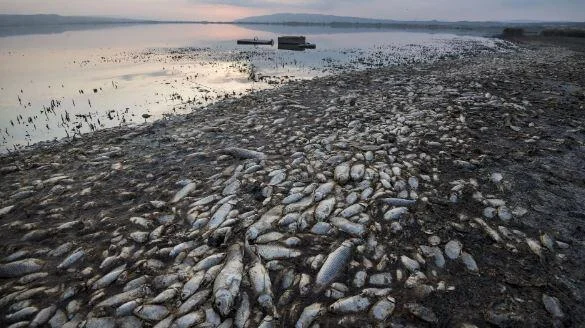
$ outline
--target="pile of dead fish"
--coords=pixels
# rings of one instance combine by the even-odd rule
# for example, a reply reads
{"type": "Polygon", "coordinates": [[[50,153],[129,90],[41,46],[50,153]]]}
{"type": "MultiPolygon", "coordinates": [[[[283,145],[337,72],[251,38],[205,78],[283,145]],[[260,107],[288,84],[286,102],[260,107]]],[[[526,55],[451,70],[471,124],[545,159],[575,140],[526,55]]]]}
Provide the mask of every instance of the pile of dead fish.
{"type": "MultiPolygon", "coordinates": [[[[510,206],[493,192],[507,188],[506,177],[494,171],[491,176],[445,181],[437,166],[446,150],[464,148],[466,141],[459,138],[466,123],[463,104],[484,100],[496,103],[501,100],[480,93],[466,94],[431,83],[424,89],[415,90],[406,77],[399,81],[392,78],[369,81],[370,94],[362,97],[342,93],[350,82],[342,79],[323,88],[334,96],[311,108],[292,101],[274,99],[269,105],[245,111],[235,111],[230,121],[205,122],[219,129],[198,130],[189,125],[179,125],[168,131],[174,150],[196,139],[234,127],[234,138],[245,144],[251,136],[264,134],[268,140],[263,147],[226,147],[188,155],[185,160],[200,158],[216,161],[220,172],[204,178],[183,172],[185,180],[160,190],[148,182],[157,176],[155,172],[138,181],[117,181],[114,174],[149,156],[124,157],[124,147],[104,147],[92,163],[106,163],[103,172],[81,177],[81,173],[64,171],[8,193],[0,213],[3,227],[20,235],[0,265],[0,307],[5,327],[256,327],[383,326],[399,316],[402,323],[438,324],[441,315],[419,301],[434,293],[448,293],[457,288],[457,277],[446,269],[460,266],[466,275],[481,275],[481,256],[457,239],[424,222],[429,203],[458,204],[469,193],[480,212],[446,218],[439,225],[449,225],[459,232],[485,235],[510,252],[537,257],[569,246],[545,234],[533,237],[507,226],[510,221],[527,213],[523,208],[510,206]],[[81,221],[50,205],[43,214],[55,219],[46,226],[7,220],[29,198],[46,192],[45,204],[67,206],[70,199],[91,194],[106,181],[135,189],[117,194],[121,203],[142,197],[141,204],[117,219],[96,212],[96,221],[81,221]],[[50,240],[52,234],[67,232],[68,240],[60,240],[56,247],[35,248],[35,241],[50,240]]],[[[543,294],[542,304],[558,319],[564,316],[558,298],[543,294]]],[[[480,164],[477,158],[452,159],[453,165],[465,171],[480,164]]],[[[100,199],[81,204],[83,209],[97,209],[100,199]]],[[[306,93],[309,87],[299,83],[291,92],[306,93]]],[[[61,170],[61,166],[48,163],[47,170],[61,170]]],[[[169,163],[155,163],[161,171],[169,163]]]]}

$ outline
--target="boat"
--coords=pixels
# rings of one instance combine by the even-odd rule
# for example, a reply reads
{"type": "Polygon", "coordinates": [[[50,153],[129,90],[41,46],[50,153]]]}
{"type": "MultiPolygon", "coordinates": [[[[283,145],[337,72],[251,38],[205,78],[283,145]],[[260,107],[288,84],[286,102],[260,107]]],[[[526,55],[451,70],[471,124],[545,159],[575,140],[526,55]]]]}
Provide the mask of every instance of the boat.
{"type": "Polygon", "coordinates": [[[237,44],[242,45],[272,45],[274,44],[274,40],[272,39],[268,40],[264,40],[256,38],[252,39],[239,39],[237,40],[237,44]]]}
{"type": "Polygon", "coordinates": [[[306,43],[306,38],[303,36],[281,36],[283,37],[278,37],[278,43],[281,44],[297,45],[306,43]]]}
{"type": "Polygon", "coordinates": [[[278,38],[278,49],[292,50],[299,51],[303,51],[306,49],[316,49],[316,44],[306,42],[306,36],[282,36],[278,38]]]}

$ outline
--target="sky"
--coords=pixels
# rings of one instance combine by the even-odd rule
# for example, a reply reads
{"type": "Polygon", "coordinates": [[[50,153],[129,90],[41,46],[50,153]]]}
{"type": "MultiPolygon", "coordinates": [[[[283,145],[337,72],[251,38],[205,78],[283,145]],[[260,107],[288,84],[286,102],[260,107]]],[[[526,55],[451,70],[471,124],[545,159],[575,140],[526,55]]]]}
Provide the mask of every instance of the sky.
{"type": "Polygon", "coordinates": [[[484,21],[489,20],[506,20],[585,21],[585,0],[312,0],[190,0],[0,0],[0,14],[30,14],[45,13],[67,15],[85,15],[170,20],[196,20],[227,21],[250,16],[284,12],[299,13],[314,13],[396,20],[445,20],[449,21],[466,20],[484,21]]]}

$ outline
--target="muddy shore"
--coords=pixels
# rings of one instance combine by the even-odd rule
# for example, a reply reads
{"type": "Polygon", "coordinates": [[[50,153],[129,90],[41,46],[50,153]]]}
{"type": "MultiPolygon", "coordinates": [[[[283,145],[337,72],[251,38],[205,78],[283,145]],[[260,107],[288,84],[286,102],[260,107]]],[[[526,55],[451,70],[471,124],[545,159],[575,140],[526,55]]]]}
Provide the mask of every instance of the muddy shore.
{"type": "MultiPolygon", "coordinates": [[[[491,54],[430,64],[376,69],[298,82],[211,105],[194,113],[132,128],[117,128],[94,132],[72,141],[39,144],[31,149],[0,157],[0,326],[26,326],[33,321],[49,326],[89,327],[146,326],[180,325],[181,290],[197,274],[192,268],[210,255],[229,252],[230,245],[251,243],[255,256],[243,251],[244,273],[232,308],[223,315],[214,299],[216,284],[212,277],[198,289],[212,291],[191,313],[200,314],[192,325],[237,324],[244,298],[250,297],[250,311],[245,326],[294,326],[310,304],[323,306],[309,323],[325,327],[346,326],[435,327],[585,327],[585,45],[527,41],[508,54],[491,54]],[[341,263],[333,284],[313,293],[302,290],[315,287],[320,270],[343,241],[356,238],[348,263],[341,263]],[[258,291],[248,267],[257,255],[268,270],[275,309],[264,309],[256,299],[258,291]],[[123,292],[134,279],[143,279],[135,308],[127,315],[116,315],[120,304],[103,304],[123,292]],[[264,232],[266,244],[250,237],[250,227],[268,211],[280,208],[277,219],[264,232]],[[361,294],[369,306],[349,311],[331,307],[333,303],[361,294]],[[329,214],[316,214],[324,207],[314,192],[328,182],[335,186],[325,197],[334,205],[329,214]],[[262,244],[296,250],[301,256],[276,256],[261,252],[262,244]],[[164,300],[156,303],[163,315],[147,315],[144,306],[160,296],[164,300]],[[383,301],[394,306],[381,318],[373,309],[382,307],[383,301]],[[117,268],[122,268],[113,281],[95,284],[117,268]],[[217,226],[212,223],[225,206],[228,210],[217,226]],[[281,223],[287,214],[298,214],[290,224],[281,223]],[[355,282],[361,271],[366,273],[365,283],[355,282]],[[371,280],[386,273],[390,281],[371,280]],[[295,278],[288,284],[286,271],[295,278]],[[357,212],[346,216],[348,207],[357,212]]],[[[224,270],[225,262],[217,262],[218,270],[224,270]]]]}

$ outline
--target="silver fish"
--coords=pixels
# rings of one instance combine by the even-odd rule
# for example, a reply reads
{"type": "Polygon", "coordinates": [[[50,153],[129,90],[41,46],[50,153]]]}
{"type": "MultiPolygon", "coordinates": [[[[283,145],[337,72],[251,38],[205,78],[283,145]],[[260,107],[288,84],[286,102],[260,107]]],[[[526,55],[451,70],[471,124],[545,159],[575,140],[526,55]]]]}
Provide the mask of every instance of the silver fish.
{"type": "Polygon", "coordinates": [[[205,275],[205,271],[199,271],[192,276],[184,285],[182,290],[181,297],[182,300],[185,300],[195,293],[200,287],[203,281],[205,275]]]}
{"type": "Polygon", "coordinates": [[[350,240],[346,240],[334,251],[330,253],[318,273],[315,280],[315,293],[319,293],[329,286],[343,271],[349,262],[353,251],[354,242],[350,240]]]}
{"type": "Polygon", "coordinates": [[[40,271],[44,263],[45,262],[39,259],[30,258],[22,260],[8,263],[4,264],[0,264],[0,278],[12,278],[24,276],[28,274],[34,273],[40,271]]]}
{"type": "Polygon", "coordinates": [[[94,283],[92,286],[92,289],[97,290],[105,287],[108,286],[114,282],[126,268],[126,264],[125,264],[116,268],[109,273],[105,275],[94,283]]]}
{"type": "Polygon", "coordinates": [[[323,184],[318,187],[317,188],[314,193],[314,200],[316,201],[320,201],[327,197],[333,190],[335,187],[335,183],[333,182],[328,182],[324,184],[323,184]]]}
{"type": "Polygon", "coordinates": [[[248,228],[245,235],[247,240],[252,240],[256,239],[259,235],[264,233],[270,229],[271,229],[273,223],[277,221],[281,217],[283,210],[283,206],[275,206],[267,212],[261,216],[262,217],[248,228]]]}
{"type": "Polygon", "coordinates": [[[315,303],[305,308],[304,309],[295,325],[295,328],[306,328],[310,327],[317,317],[323,313],[325,309],[321,303],[315,303]]]}
{"type": "Polygon", "coordinates": [[[323,200],[319,203],[315,209],[314,215],[316,220],[319,221],[325,221],[330,216],[333,211],[335,207],[336,201],[334,197],[330,197],[324,200],[323,200]]]}
{"type": "Polygon", "coordinates": [[[247,326],[249,322],[250,312],[250,305],[249,298],[246,292],[242,292],[240,298],[240,304],[238,308],[234,319],[234,323],[235,327],[240,328],[248,327],[247,326]]]}
{"type": "Polygon", "coordinates": [[[252,247],[258,255],[259,254],[263,259],[268,261],[278,259],[282,259],[299,257],[302,253],[300,251],[276,245],[256,245],[252,247]]]}
{"type": "Polygon", "coordinates": [[[239,293],[240,285],[242,279],[243,267],[243,259],[242,248],[240,244],[233,244],[228,250],[225,262],[225,264],[215,279],[213,287],[214,304],[222,316],[227,316],[234,305],[235,299],[239,293]]]}
{"type": "Polygon", "coordinates": [[[172,204],[179,202],[181,200],[195,190],[197,186],[196,184],[192,182],[186,185],[180,190],[176,193],[170,202],[172,204]]]}
{"type": "Polygon", "coordinates": [[[59,269],[66,269],[72,266],[81,259],[85,256],[85,252],[81,249],[79,249],[73,253],[60,263],[57,267],[59,269]]]}
{"type": "Polygon", "coordinates": [[[160,305],[142,305],[137,307],[133,312],[136,316],[144,320],[149,321],[159,321],[163,319],[170,313],[168,309],[164,306],[160,305]]]}
{"type": "Polygon", "coordinates": [[[355,313],[365,311],[370,307],[371,301],[367,297],[359,295],[355,295],[357,296],[352,296],[347,298],[341,299],[329,306],[329,310],[334,313],[355,313]]]}

